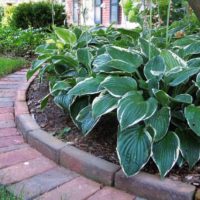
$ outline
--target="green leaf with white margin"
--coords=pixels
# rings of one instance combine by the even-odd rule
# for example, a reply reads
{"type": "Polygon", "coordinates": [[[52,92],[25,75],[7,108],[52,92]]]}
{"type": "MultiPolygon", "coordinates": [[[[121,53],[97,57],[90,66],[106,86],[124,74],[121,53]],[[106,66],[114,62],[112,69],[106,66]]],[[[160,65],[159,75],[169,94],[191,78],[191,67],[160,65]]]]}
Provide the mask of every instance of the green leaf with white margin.
{"type": "Polygon", "coordinates": [[[85,136],[89,133],[98,122],[100,118],[94,118],[92,115],[92,109],[91,105],[89,105],[87,106],[81,110],[76,118],[76,120],[80,123],[80,127],[82,132],[85,136]]]}
{"type": "Polygon", "coordinates": [[[95,94],[100,92],[99,86],[101,82],[102,82],[104,78],[101,76],[97,76],[96,78],[90,77],[92,78],[86,78],[85,80],[81,81],[77,84],[70,90],[69,90],[68,94],[71,95],[75,95],[80,96],[90,94],[95,94]]]}
{"type": "Polygon", "coordinates": [[[144,128],[139,126],[137,126],[121,131],[119,130],[118,134],[117,143],[117,151],[121,167],[127,176],[131,176],[137,174],[143,167],[148,161],[151,155],[152,149],[152,140],[149,132],[144,128]]]}
{"type": "Polygon", "coordinates": [[[61,108],[65,110],[68,110],[69,112],[71,104],[73,103],[75,99],[72,95],[68,95],[66,92],[62,92],[61,94],[55,96],[54,99],[55,104],[61,108]]]}
{"type": "Polygon", "coordinates": [[[189,106],[185,108],[184,113],[185,117],[190,128],[199,136],[200,136],[200,122],[199,124],[200,120],[200,108],[199,106],[197,107],[193,105],[189,105],[189,106]]]}
{"type": "Polygon", "coordinates": [[[86,66],[89,71],[91,68],[91,64],[93,57],[88,48],[79,48],[77,51],[77,55],[79,62],[80,63],[81,63],[85,66],[86,66]]]}
{"type": "Polygon", "coordinates": [[[124,95],[126,93],[130,91],[137,90],[137,83],[134,79],[130,77],[125,77],[109,76],[100,84],[101,88],[105,88],[112,96],[116,97],[120,97],[124,95]]]}
{"type": "Polygon", "coordinates": [[[157,109],[157,103],[155,103],[155,99],[154,98],[150,98],[146,101],[145,101],[140,93],[135,91],[134,91],[126,93],[120,100],[119,100],[117,112],[117,116],[120,126],[121,130],[123,130],[127,128],[135,125],[141,121],[146,119],[150,117],[154,114],[157,109]]]}
{"type": "Polygon", "coordinates": [[[64,80],[62,81],[57,81],[50,90],[51,93],[54,93],[56,91],[62,91],[60,90],[68,91],[71,87],[71,86],[68,81],[64,80]]]}
{"type": "Polygon", "coordinates": [[[176,131],[176,132],[180,140],[180,150],[185,160],[188,162],[190,169],[199,161],[200,157],[200,138],[193,133],[192,131],[182,130],[181,130],[176,131]]]}
{"type": "Polygon", "coordinates": [[[137,68],[141,65],[143,64],[143,60],[141,56],[139,54],[135,53],[134,53],[128,50],[123,48],[117,47],[111,46],[113,47],[108,47],[107,50],[108,54],[110,55],[112,59],[116,60],[120,60],[125,63],[127,64],[125,65],[130,65],[131,68],[137,68]]]}
{"type": "Polygon", "coordinates": [[[192,104],[193,98],[190,94],[180,94],[178,95],[173,98],[171,98],[173,102],[174,101],[183,103],[192,104]]]}
{"type": "Polygon", "coordinates": [[[93,100],[92,107],[92,116],[95,118],[99,117],[112,111],[117,108],[118,99],[114,97],[109,94],[101,94],[101,95],[97,97],[93,100]]]}
{"type": "Polygon", "coordinates": [[[197,42],[196,40],[195,42],[187,46],[186,46],[182,49],[183,53],[183,55],[184,57],[196,54],[200,54],[200,41],[197,42]]]}
{"type": "Polygon", "coordinates": [[[193,59],[192,59],[187,62],[188,66],[188,67],[192,68],[193,66],[195,68],[196,67],[200,68],[200,58],[195,58],[193,59]]]}
{"type": "Polygon", "coordinates": [[[150,57],[149,54],[150,50],[149,52],[149,46],[151,50],[151,57],[151,58],[160,54],[160,49],[156,48],[153,44],[149,44],[149,41],[146,40],[142,38],[140,38],[140,44],[143,54],[148,58],[150,57]]]}
{"type": "Polygon", "coordinates": [[[165,72],[166,68],[166,66],[162,57],[161,56],[157,56],[153,58],[145,65],[144,69],[144,73],[145,77],[149,80],[154,78],[156,77],[154,76],[159,77],[159,79],[161,79],[165,72]]]}
{"type": "Polygon", "coordinates": [[[155,128],[155,134],[154,138],[155,142],[156,142],[162,139],[167,133],[169,128],[171,117],[171,112],[169,107],[163,107],[153,115],[150,119],[145,122],[146,124],[151,126],[154,130],[155,128]]]}
{"type": "Polygon", "coordinates": [[[177,161],[179,156],[180,144],[180,142],[178,136],[173,132],[168,132],[164,138],[156,143],[153,144],[153,155],[152,157],[159,170],[161,177],[163,177],[170,171],[177,161]]]}
{"type": "Polygon", "coordinates": [[[40,107],[42,110],[47,106],[49,98],[51,94],[50,93],[46,95],[40,102],[40,107]]]}
{"type": "Polygon", "coordinates": [[[77,39],[75,34],[71,31],[68,29],[66,29],[58,27],[54,27],[54,29],[55,33],[60,40],[65,44],[68,44],[72,46],[76,43],[77,39]]]}
{"type": "Polygon", "coordinates": [[[173,79],[169,84],[169,85],[174,87],[179,85],[190,78],[192,76],[196,74],[200,71],[200,68],[186,68],[188,69],[184,69],[177,74],[175,75],[173,75],[173,79]]]}
{"type": "Polygon", "coordinates": [[[153,93],[158,101],[160,103],[164,106],[168,105],[170,102],[170,96],[165,92],[163,90],[153,89],[153,91],[152,89],[153,93]]]}
{"type": "Polygon", "coordinates": [[[176,67],[184,68],[187,67],[187,63],[180,57],[171,51],[169,50],[162,50],[161,55],[161,56],[164,60],[167,68],[165,69],[168,71],[176,67]]]}

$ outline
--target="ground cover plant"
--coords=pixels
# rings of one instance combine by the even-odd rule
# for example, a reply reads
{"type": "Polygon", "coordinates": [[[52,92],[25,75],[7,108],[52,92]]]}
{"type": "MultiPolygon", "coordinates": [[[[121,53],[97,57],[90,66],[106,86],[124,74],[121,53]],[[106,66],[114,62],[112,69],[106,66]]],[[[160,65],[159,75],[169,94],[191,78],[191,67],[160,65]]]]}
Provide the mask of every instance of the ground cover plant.
{"type": "Polygon", "coordinates": [[[18,197],[16,197],[12,194],[7,191],[5,187],[1,186],[0,189],[0,199],[3,200],[22,200],[22,198],[18,197]]]}
{"type": "Polygon", "coordinates": [[[88,135],[100,120],[102,116],[111,114],[117,117],[119,123],[117,143],[117,151],[119,160],[123,170],[128,176],[137,174],[146,164],[151,157],[157,166],[161,176],[165,176],[175,164],[182,166],[186,161],[191,169],[200,159],[200,127],[198,123],[200,119],[199,95],[200,79],[200,51],[199,22],[193,15],[178,22],[174,22],[169,27],[169,16],[167,22],[168,27],[160,27],[156,29],[151,28],[147,33],[143,28],[132,31],[120,29],[116,30],[112,28],[97,27],[88,29],[75,27],[68,29],[54,27],[56,37],[47,41],[45,45],[40,46],[35,50],[38,55],[27,75],[29,79],[34,73],[39,70],[41,81],[44,76],[48,77],[51,92],[41,101],[41,107],[44,108],[51,94],[54,98],[55,103],[69,113],[73,121],[84,135],[88,135]]]}
{"type": "Polygon", "coordinates": [[[0,57],[0,77],[5,76],[7,74],[11,73],[20,69],[26,66],[27,65],[27,61],[21,58],[14,58],[4,57],[0,57]]]}

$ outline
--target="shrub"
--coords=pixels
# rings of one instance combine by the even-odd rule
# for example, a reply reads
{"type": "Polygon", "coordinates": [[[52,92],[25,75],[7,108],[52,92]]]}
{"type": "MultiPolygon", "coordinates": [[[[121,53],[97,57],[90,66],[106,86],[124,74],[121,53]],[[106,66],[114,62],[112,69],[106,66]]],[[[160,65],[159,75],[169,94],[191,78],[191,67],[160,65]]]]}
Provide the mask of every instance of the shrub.
{"type": "MultiPolygon", "coordinates": [[[[16,6],[13,12],[12,20],[11,21],[11,25],[12,25],[17,28],[27,29],[27,28],[31,27],[35,28],[46,27],[50,26],[52,23],[52,12],[51,3],[47,2],[38,2],[36,3],[23,3],[16,6]]],[[[64,8],[64,6],[59,4],[55,4],[54,7],[55,17],[54,15],[56,25],[62,25],[65,19],[64,8]]]]}
{"type": "MultiPolygon", "coordinates": [[[[200,128],[199,124],[200,118],[199,96],[200,82],[200,61],[199,57],[200,53],[200,40],[198,35],[189,35],[177,40],[175,38],[174,26],[170,27],[172,43],[168,48],[158,48],[157,43],[152,44],[147,41],[144,35],[140,37],[135,37],[136,33],[126,30],[115,31],[111,28],[105,29],[98,28],[98,29],[81,30],[77,28],[72,30],[68,30],[60,28],[55,28],[55,32],[57,39],[37,48],[38,59],[33,64],[27,75],[28,79],[35,71],[40,70],[41,79],[45,73],[51,77],[50,82],[50,93],[42,100],[41,104],[42,108],[46,105],[49,95],[54,96],[55,103],[69,113],[73,121],[82,132],[84,136],[89,135],[103,115],[113,114],[117,118],[119,123],[117,143],[117,149],[119,160],[124,172],[129,176],[136,174],[143,168],[151,157],[159,169],[161,176],[165,176],[175,164],[181,165],[186,162],[192,167],[199,161],[200,149],[200,128]],[[126,46],[126,39],[129,43],[130,48],[121,48],[126,46]]],[[[159,41],[159,35],[165,34],[165,28],[161,28],[151,34],[155,41],[159,41]]],[[[188,20],[185,26],[188,27],[188,20]]]]}

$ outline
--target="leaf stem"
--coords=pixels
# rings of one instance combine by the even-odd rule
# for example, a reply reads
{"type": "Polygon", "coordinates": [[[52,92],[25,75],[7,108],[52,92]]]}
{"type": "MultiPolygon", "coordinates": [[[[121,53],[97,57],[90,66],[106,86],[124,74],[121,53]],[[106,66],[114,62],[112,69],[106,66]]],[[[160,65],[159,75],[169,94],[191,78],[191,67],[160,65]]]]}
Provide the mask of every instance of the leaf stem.
{"type": "Polygon", "coordinates": [[[167,15],[167,19],[166,32],[166,48],[168,46],[169,34],[169,26],[170,14],[171,0],[169,0],[168,8],[167,15]]]}

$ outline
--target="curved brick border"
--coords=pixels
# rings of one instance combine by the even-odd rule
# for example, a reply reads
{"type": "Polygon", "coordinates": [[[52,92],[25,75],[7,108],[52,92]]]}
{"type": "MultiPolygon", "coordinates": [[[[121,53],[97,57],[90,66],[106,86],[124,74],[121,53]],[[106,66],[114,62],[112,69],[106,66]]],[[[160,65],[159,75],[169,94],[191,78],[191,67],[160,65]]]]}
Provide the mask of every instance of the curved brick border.
{"type": "Polygon", "coordinates": [[[191,200],[194,198],[196,189],[194,186],[177,181],[174,181],[170,179],[166,179],[162,180],[157,176],[144,173],[140,173],[136,176],[127,178],[122,171],[119,166],[104,160],[96,157],[90,154],[80,150],[61,141],[57,139],[41,129],[36,122],[29,113],[28,108],[26,102],[26,93],[29,87],[29,86],[36,76],[36,74],[32,79],[20,87],[17,93],[15,104],[15,119],[18,130],[22,133],[25,140],[28,143],[47,157],[51,159],[57,163],[82,175],[106,185],[110,185],[115,187],[145,198],[155,200],[191,200]]]}

